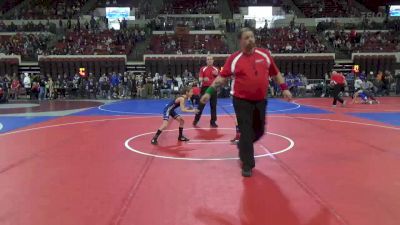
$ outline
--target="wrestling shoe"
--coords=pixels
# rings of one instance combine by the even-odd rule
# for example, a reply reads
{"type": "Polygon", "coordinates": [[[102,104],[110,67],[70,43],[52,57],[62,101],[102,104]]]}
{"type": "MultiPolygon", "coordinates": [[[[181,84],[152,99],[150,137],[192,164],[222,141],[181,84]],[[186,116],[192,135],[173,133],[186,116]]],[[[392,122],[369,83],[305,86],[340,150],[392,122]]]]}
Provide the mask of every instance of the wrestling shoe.
{"type": "Polygon", "coordinates": [[[210,127],[214,128],[218,128],[218,126],[215,122],[211,122],[210,125],[210,127]]]}
{"type": "Polygon", "coordinates": [[[154,137],[151,141],[151,144],[156,145],[158,144],[158,140],[155,138],[154,137]]]}
{"type": "Polygon", "coordinates": [[[189,139],[184,136],[180,136],[178,139],[178,141],[185,142],[187,142],[191,139],[189,139]]]}
{"type": "Polygon", "coordinates": [[[251,177],[252,175],[252,169],[244,168],[242,170],[242,176],[245,177],[251,177]]]}
{"type": "Polygon", "coordinates": [[[238,144],[239,143],[240,135],[241,134],[237,133],[234,139],[231,140],[231,143],[234,144],[238,144]]]}

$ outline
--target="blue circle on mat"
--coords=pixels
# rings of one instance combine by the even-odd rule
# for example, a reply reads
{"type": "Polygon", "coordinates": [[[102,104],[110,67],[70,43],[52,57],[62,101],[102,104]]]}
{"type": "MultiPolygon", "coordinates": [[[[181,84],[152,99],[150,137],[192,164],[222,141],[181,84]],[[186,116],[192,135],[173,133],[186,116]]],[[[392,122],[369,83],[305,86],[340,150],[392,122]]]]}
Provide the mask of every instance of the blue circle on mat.
{"type": "MultiPolygon", "coordinates": [[[[98,107],[98,109],[104,112],[115,114],[132,115],[161,115],[166,104],[168,104],[171,99],[163,99],[161,100],[126,100],[104,105],[98,107]]],[[[277,99],[268,99],[268,105],[267,112],[272,113],[289,112],[300,108],[300,105],[295,103],[287,102],[277,99]]],[[[231,99],[219,99],[217,107],[217,114],[223,115],[228,113],[233,115],[234,111],[231,99]]],[[[202,113],[206,115],[210,113],[210,109],[208,104],[202,113]]],[[[189,102],[187,105],[191,105],[189,102]]]]}

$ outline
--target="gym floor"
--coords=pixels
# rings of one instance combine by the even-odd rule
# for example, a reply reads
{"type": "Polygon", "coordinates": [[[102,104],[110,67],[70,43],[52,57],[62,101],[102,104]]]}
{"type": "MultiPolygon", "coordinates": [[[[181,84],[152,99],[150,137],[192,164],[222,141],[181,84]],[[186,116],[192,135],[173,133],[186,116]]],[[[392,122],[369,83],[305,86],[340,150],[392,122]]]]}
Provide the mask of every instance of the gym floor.
{"type": "Polygon", "coordinates": [[[400,219],[400,98],[380,98],[380,105],[353,105],[331,108],[331,99],[298,99],[293,103],[271,98],[268,107],[268,134],[256,144],[257,164],[252,178],[243,178],[240,172],[236,146],[228,142],[235,134],[232,105],[230,99],[219,99],[219,129],[209,129],[209,110],[207,106],[199,128],[192,128],[193,114],[184,114],[186,124],[185,135],[193,140],[187,143],[177,143],[177,123],[172,123],[170,129],[161,135],[158,146],[151,146],[150,139],[162,122],[161,111],[168,100],[131,100],[111,102],[86,101],[20,102],[0,106],[0,224],[5,225],[102,225],[303,225],[399,225],[400,219]]]}

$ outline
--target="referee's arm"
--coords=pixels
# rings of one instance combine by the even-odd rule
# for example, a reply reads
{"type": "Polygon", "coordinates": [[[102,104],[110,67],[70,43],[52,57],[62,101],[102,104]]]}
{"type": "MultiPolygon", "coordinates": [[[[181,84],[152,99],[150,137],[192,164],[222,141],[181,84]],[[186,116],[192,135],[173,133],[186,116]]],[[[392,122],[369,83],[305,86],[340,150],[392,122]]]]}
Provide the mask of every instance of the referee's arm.
{"type": "Polygon", "coordinates": [[[207,90],[205,94],[202,97],[200,101],[202,102],[200,103],[206,104],[210,99],[212,92],[216,92],[217,88],[218,88],[222,86],[226,85],[227,82],[227,78],[223,77],[219,75],[210,86],[207,90]]]}

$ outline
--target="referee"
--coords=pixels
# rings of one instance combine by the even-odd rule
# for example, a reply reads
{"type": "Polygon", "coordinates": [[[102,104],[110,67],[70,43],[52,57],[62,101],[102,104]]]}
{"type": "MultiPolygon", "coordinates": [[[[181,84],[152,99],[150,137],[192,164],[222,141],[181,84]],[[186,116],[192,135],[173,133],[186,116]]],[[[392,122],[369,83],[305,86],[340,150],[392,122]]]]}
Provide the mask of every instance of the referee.
{"type": "Polygon", "coordinates": [[[204,104],[209,100],[211,95],[215,93],[218,87],[227,83],[227,78],[233,76],[232,89],[233,103],[241,136],[238,144],[239,152],[239,156],[242,163],[242,175],[249,178],[252,174],[252,170],[255,166],[254,149],[253,144],[261,138],[265,132],[266,100],[267,92],[269,85],[269,77],[273,77],[281,89],[284,97],[290,100],[292,96],[269,51],[268,50],[256,47],[254,32],[249,28],[243,28],[238,35],[241,50],[230,55],[225,64],[221,73],[207,90],[201,100],[204,104]]]}
{"type": "Polygon", "coordinates": [[[341,92],[344,91],[344,88],[347,84],[346,79],[342,73],[338,73],[335,71],[333,71],[331,75],[331,85],[333,85],[333,102],[332,106],[335,107],[336,107],[338,101],[344,106],[346,103],[340,95],[341,92]]]}
{"type": "MultiPolygon", "coordinates": [[[[213,65],[214,61],[213,57],[209,56],[207,58],[207,66],[201,67],[199,75],[199,79],[201,83],[201,95],[204,95],[209,86],[214,82],[219,73],[218,69],[214,66],[213,65]]],[[[217,102],[217,93],[215,92],[210,95],[210,101],[211,115],[210,126],[214,128],[218,127],[216,123],[217,119],[217,108],[216,110],[217,102]]],[[[200,119],[205,106],[205,104],[200,103],[198,107],[199,113],[197,113],[193,122],[194,127],[195,125],[196,127],[200,119]]]]}

